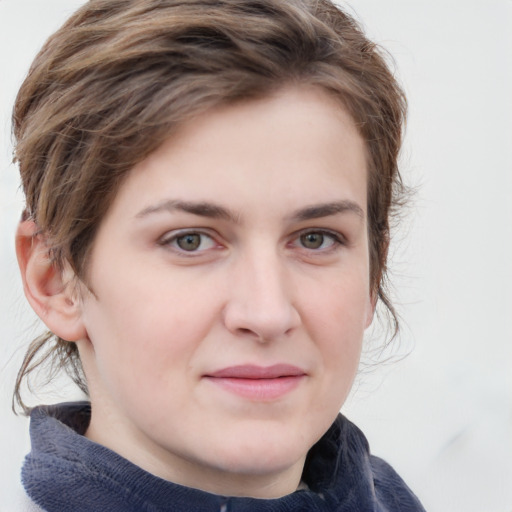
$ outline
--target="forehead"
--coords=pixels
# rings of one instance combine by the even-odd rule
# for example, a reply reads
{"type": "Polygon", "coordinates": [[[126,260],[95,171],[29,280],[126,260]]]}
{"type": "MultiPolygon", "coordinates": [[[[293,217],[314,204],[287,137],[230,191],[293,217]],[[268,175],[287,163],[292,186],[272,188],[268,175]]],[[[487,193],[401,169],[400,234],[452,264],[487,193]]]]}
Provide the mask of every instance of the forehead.
{"type": "Polygon", "coordinates": [[[284,212],[300,209],[307,203],[332,202],[350,199],[357,200],[364,212],[366,208],[366,163],[364,143],[351,117],[336,100],[320,89],[309,87],[284,89],[272,96],[213,109],[198,116],[185,124],[156,150],[132,169],[116,197],[113,208],[122,204],[126,215],[150,209],[170,199],[184,201],[205,201],[226,204],[241,214],[250,207],[280,206],[284,212]]]}

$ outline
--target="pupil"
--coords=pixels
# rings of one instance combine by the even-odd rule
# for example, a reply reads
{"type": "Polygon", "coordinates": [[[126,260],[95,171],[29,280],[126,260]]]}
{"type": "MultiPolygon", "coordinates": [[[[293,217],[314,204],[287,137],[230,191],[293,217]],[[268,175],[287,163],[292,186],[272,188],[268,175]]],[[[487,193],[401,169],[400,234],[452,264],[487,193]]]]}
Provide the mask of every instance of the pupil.
{"type": "Polygon", "coordinates": [[[201,240],[199,234],[188,234],[177,239],[177,243],[180,248],[186,251],[191,251],[195,250],[200,246],[201,240]]]}
{"type": "Polygon", "coordinates": [[[301,236],[301,241],[304,247],[312,249],[316,249],[322,246],[323,242],[323,235],[318,233],[309,233],[301,236]]]}

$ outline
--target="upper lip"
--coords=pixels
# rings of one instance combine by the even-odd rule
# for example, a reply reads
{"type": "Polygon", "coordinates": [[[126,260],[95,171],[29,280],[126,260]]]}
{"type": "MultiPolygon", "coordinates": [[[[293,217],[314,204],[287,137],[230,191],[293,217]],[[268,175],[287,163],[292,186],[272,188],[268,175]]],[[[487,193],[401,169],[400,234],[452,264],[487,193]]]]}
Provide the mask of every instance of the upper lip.
{"type": "Polygon", "coordinates": [[[282,377],[289,377],[306,375],[306,372],[302,368],[287,364],[276,364],[269,366],[247,365],[238,365],[224,368],[207,374],[206,377],[223,378],[258,379],[272,379],[282,377]]]}

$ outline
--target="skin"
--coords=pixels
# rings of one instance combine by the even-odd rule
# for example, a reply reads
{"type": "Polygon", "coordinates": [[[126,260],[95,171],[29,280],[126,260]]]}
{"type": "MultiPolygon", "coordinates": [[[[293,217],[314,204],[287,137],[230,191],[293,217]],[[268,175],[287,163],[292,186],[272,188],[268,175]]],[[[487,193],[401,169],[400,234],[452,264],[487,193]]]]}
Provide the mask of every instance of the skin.
{"type": "MultiPolygon", "coordinates": [[[[67,286],[70,276],[47,269],[25,279],[25,289],[34,307],[55,333],[77,342],[88,381],[93,414],[87,435],[155,475],[181,484],[220,494],[271,498],[287,494],[297,489],[307,452],[332,424],[350,389],[357,370],[364,331],[371,321],[375,303],[370,292],[366,202],[366,165],[364,144],[350,116],[328,94],[313,88],[288,88],[271,97],[213,110],[194,119],[130,172],[99,228],[88,267],[87,286],[67,286]],[[245,397],[211,375],[223,369],[246,364],[265,369],[277,364],[289,364],[303,372],[286,391],[272,394],[257,381],[245,397]]],[[[19,232],[18,255],[23,270],[43,251],[27,243],[29,227],[19,232]]]]}

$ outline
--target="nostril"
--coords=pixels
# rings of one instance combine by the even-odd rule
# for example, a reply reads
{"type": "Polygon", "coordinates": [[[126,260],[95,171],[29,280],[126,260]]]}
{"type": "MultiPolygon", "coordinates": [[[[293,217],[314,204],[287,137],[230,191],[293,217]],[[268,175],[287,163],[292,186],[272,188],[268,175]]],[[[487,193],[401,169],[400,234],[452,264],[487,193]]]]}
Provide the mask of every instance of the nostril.
{"type": "Polygon", "coordinates": [[[246,328],[238,328],[237,330],[239,334],[246,336],[252,336],[257,338],[261,337],[259,335],[250,329],[246,328]]]}
{"type": "Polygon", "coordinates": [[[255,293],[253,287],[251,295],[229,299],[222,311],[222,320],[226,328],[233,334],[241,339],[254,340],[266,342],[290,336],[300,324],[300,316],[295,306],[280,289],[281,298],[277,293],[255,293]]]}

